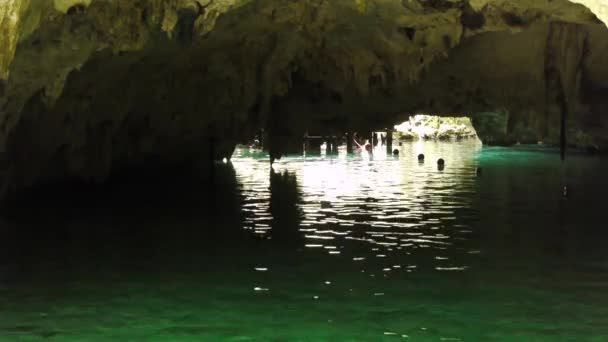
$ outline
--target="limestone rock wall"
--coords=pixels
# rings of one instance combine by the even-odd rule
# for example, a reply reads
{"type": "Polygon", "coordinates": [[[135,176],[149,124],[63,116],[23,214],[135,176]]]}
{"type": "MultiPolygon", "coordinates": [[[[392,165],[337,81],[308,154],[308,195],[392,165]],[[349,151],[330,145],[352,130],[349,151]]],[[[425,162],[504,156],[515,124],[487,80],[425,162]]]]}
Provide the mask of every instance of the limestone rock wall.
{"type": "Polygon", "coordinates": [[[572,2],[579,3],[584,5],[590,9],[604,24],[608,25],[608,1],[604,0],[572,0],[572,2]]]}
{"type": "Polygon", "coordinates": [[[20,34],[19,30],[21,21],[25,11],[29,5],[29,0],[5,0],[0,5],[0,80],[5,81],[8,77],[10,64],[14,56],[17,44],[20,34]]]}
{"type": "Polygon", "coordinates": [[[6,183],[11,190],[67,177],[101,182],[114,171],[123,167],[216,159],[229,156],[236,142],[250,138],[262,127],[268,132],[272,155],[277,156],[304,132],[331,133],[387,127],[405,120],[409,114],[420,112],[449,115],[500,112],[507,115],[502,137],[489,132],[486,139],[496,142],[558,141],[561,114],[568,112],[568,139],[574,145],[606,148],[608,77],[608,30],[587,8],[564,0],[513,1],[383,0],[213,0],[77,1],[57,0],[0,7],[1,28],[14,38],[0,40],[0,71],[6,81],[0,96],[0,154],[4,153],[8,166],[6,183]]]}
{"type": "Polygon", "coordinates": [[[198,37],[211,30],[219,14],[239,6],[249,0],[219,0],[206,3],[196,0],[149,0],[138,2],[127,0],[108,1],[104,0],[58,0],[50,1],[8,0],[0,5],[0,24],[4,34],[0,38],[0,80],[7,84],[0,96],[0,152],[4,150],[6,136],[18,118],[24,103],[43,88],[46,100],[50,105],[59,96],[68,73],[79,68],[97,51],[108,49],[116,54],[142,50],[154,37],[163,36],[182,41],[198,37]],[[17,44],[20,48],[15,56],[17,44]]]}

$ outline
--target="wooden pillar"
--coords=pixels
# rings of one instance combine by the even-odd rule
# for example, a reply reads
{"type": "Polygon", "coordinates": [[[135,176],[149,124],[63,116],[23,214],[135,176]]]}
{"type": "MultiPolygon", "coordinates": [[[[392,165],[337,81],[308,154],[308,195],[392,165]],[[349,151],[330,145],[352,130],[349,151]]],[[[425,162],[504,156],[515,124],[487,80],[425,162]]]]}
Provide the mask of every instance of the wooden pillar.
{"type": "Polygon", "coordinates": [[[321,145],[322,141],[320,138],[314,137],[308,137],[306,143],[306,154],[315,155],[319,155],[321,152],[321,145]]]}
{"type": "Polygon", "coordinates": [[[393,137],[393,131],[394,130],[390,129],[388,131],[387,129],[386,143],[387,153],[390,154],[392,153],[393,137]]]}
{"type": "Polygon", "coordinates": [[[353,136],[351,132],[347,132],[346,135],[346,143],[347,153],[353,153],[353,136]]]}
{"type": "Polygon", "coordinates": [[[261,129],[258,134],[259,134],[259,136],[260,148],[264,151],[269,151],[268,140],[265,132],[264,129],[261,129]]]}

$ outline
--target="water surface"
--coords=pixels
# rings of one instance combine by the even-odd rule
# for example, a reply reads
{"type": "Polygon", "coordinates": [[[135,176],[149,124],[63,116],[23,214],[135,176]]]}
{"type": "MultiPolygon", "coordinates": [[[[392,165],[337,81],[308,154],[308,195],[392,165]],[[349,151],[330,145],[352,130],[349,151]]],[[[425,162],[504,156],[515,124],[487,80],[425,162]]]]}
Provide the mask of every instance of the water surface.
{"type": "Polygon", "coordinates": [[[608,259],[605,223],[608,160],[573,154],[563,165],[555,151],[526,148],[483,148],[473,140],[454,143],[416,142],[401,145],[399,156],[386,155],[381,147],[372,154],[287,156],[270,168],[267,155],[239,148],[231,164],[217,165],[213,187],[187,179],[156,187],[140,188],[135,196],[120,188],[92,204],[89,197],[75,198],[68,207],[46,202],[25,213],[4,218],[0,228],[0,340],[5,341],[418,341],[607,341],[608,335],[608,259]],[[446,160],[446,167],[439,171],[435,162],[440,157],[446,160]],[[418,152],[427,155],[424,164],[417,161],[418,152]],[[568,197],[562,196],[564,184],[568,186],[568,197]]]}

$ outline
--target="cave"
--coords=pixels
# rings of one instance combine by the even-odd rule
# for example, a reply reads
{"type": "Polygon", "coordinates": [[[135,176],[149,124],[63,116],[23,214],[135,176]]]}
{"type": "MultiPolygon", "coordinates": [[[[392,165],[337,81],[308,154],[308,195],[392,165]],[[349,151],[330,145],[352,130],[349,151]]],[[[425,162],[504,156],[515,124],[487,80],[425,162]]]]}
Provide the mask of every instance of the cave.
{"type": "Polygon", "coordinates": [[[247,143],[263,128],[269,135],[271,154],[281,157],[281,146],[308,131],[331,135],[389,127],[418,112],[475,116],[485,143],[505,145],[540,141],[558,146],[562,135],[567,136],[567,147],[602,151],[606,149],[604,108],[606,91],[604,62],[606,30],[600,9],[564,1],[541,1],[532,5],[517,2],[509,6],[483,1],[388,1],[380,6],[369,1],[291,1],[226,1],[220,2],[178,1],[163,3],[151,0],[138,3],[94,1],[56,1],[47,5],[14,1],[3,4],[3,37],[0,73],[2,80],[0,152],[4,161],[3,194],[8,194],[39,185],[70,179],[101,183],[114,173],[130,167],[147,167],[150,160],[166,165],[185,162],[203,164],[229,157],[237,143],[247,143]],[[482,113],[509,113],[506,127],[486,126],[482,113]],[[566,110],[565,134],[561,133],[561,115],[566,110]],[[212,142],[217,148],[203,148],[212,142]]]}
{"type": "MultiPolygon", "coordinates": [[[[570,326],[548,313],[570,303],[563,289],[605,282],[608,261],[595,244],[607,236],[595,229],[601,208],[608,140],[608,3],[603,0],[344,0],[7,0],[0,3],[0,232],[7,232],[6,255],[44,270],[36,255],[57,259],[65,250],[94,265],[111,278],[124,264],[111,256],[113,242],[131,272],[153,273],[142,254],[161,263],[179,259],[177,287],[194,285],[188,255],[202,258],[195,241],[205,240],[200,249],[234,262],[234,270],[253,269],[252,280],[241,273],[209,267],[215,277],[206,313],[183,304],[184,320],[168,318],[172,325],[151,334],[138,324],[132,337],[109,318],[106,330],[121,339],[138,339],[153,335],[206,340],[376,340],[414,336],[420,339],[531,340],[551,335],[550,322],[566,324],[557,334],[577,334],[579,341],[608,335],[604,327],[586,322],[570,326]],[[345,309],[322,314],[308,307],[304,317],[290,311],[275,320],[298,328],[272,330],[269,315],[245,325],[236,313],[240,301],[229,301],[227,312],[220,308],[225,294],[218,285],[233,276],[254,290],[257,302],[241,309],[247,318],[262,308],[300,307],[295,291],[280,298],[279,285],[297,287],[287,268],[320,285],[297,289],[315,304],[345,302],[345,309]],[[528,290],[536,271],[547,291],[559,292],[558,299],[539,309],[541,327],[518,333],[526,323],[506,308],[517,295],[517,276],[528,290]],[[387,282],[391,279],[421,296],[414,306],[428,308],[420,315],[432,325],[438,322],[437,311],[453,315],[447,327],[405,324],[407,297],[387,282]],[[484,322],[475,334],[456,327],[475,324],[471,307],[449,307],[470,294],[463,289],[464,276],[479,295],[470,305],[495,311],[496,322],[484,322]],[[458,122],[431,132],[413,129],[423,112],[437,122],[458,122]],[[487,279],[501,279],[515,273],[501,289],[500,281],[488,288],[508,294],[500,299],[477,283],[487,279]],[[351,336],[341,324],[354,324],[357,302],[371,319],[357,325],[351,336]],[[447,299],[438,305],[420,285],[423,280],[436,281],[436,295],[447,299]],[[356,282],[335,297],[330,289],[342,279],[356,282]],[[569,275],[546,271],[554,266],[551,257],[559,259],[569,275]],[[31,236],[42,237],[22,254],[16,246],[27,245],[31,236]],[[483,260],[495,261],[505,275],[495,274],[483,260]],[[551,277],[564,281],[562,290],[547,285],[551,277]],[[285,279],[263,278],[277,267],[285,279]],[[437,273],[458,273],[447,277],[421,272],[425,267],[437,273]],[[200,316],[227,317],[203,324],[200,316]],[[450,293],[437,278],[459,289],[450,293]],[[74,248],[84,240],[92,250],[74,248]],[[126,234],[125,242],[107,234],[126,234]],[[319,274],[303,265],[319,266],[319,274]],[[353,262],[339,266],[340,258],[353,262]],[[390,290],[398,299],[390,303],[390,290]],[[180,226],[168,234],[166,227],[180,226]]],[[[18,317],[11,323],[0,322],[0,337],[84,339],[60,318],[45,328],[21,322],[18,317]]],[[[607,317],[594,303],[608,298],[593,290],[574,310],[580,316],[607,317]]],[[[157,291],[175,294],[167,282],[157,291]]],[[[3,290],[3,264],[0,260],[0,295],[3,290]]],[[[230,287],[234,296],[243,295],[240,288],[230,287]]],[[[133,300],[145,300],[144,290],[133,300]]]]}

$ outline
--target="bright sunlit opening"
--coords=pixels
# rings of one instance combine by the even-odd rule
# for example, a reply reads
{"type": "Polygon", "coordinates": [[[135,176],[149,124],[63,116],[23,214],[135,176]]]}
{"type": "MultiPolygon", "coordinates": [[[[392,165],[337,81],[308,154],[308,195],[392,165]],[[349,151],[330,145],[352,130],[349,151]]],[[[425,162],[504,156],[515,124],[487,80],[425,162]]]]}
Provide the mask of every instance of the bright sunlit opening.
{"type": "Polygon", "coordinates": [[[476,138],[477,134],[470,118],[466,117],[459,117],[439,116],[419,114],[410,117],[409,120],[395,126],[395,130],[400,140],[454,140],[461,139],[476,138]]]}

